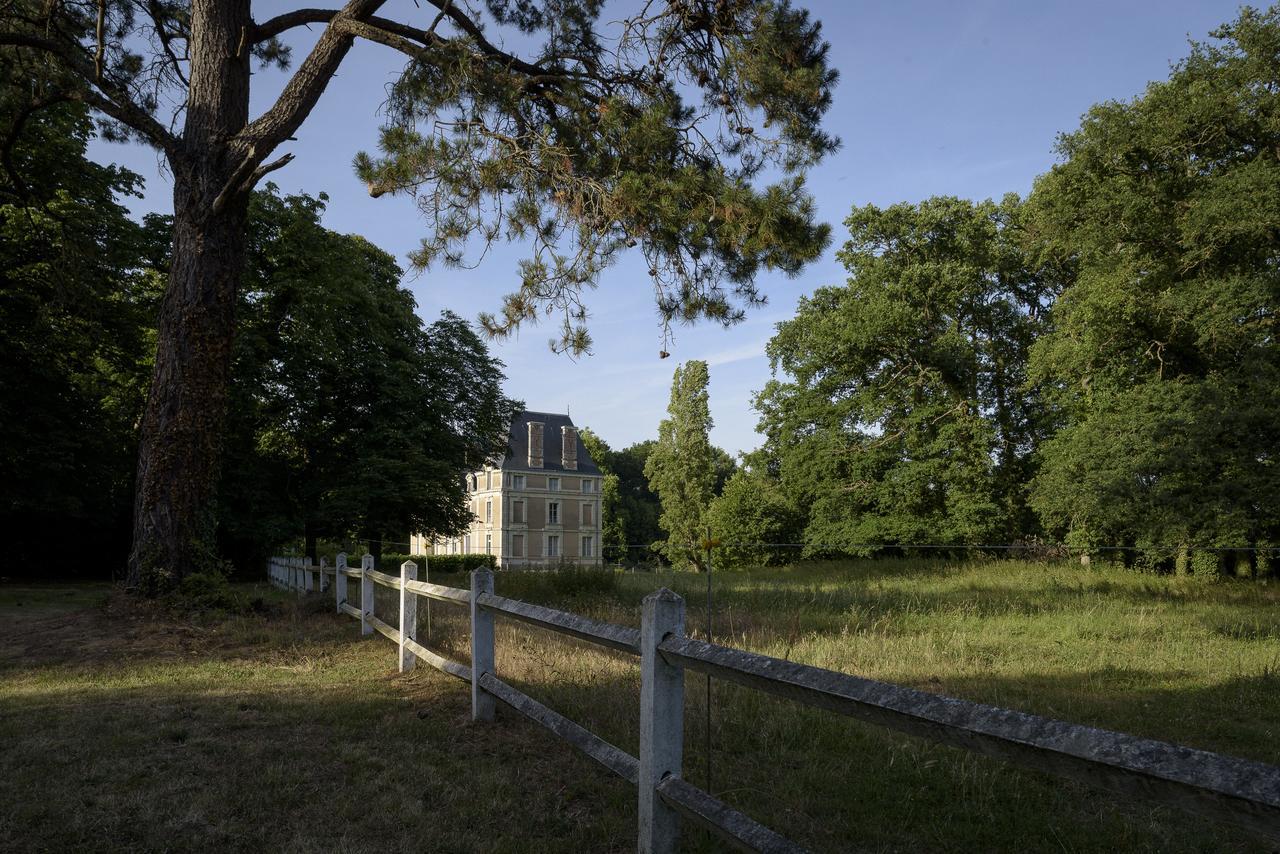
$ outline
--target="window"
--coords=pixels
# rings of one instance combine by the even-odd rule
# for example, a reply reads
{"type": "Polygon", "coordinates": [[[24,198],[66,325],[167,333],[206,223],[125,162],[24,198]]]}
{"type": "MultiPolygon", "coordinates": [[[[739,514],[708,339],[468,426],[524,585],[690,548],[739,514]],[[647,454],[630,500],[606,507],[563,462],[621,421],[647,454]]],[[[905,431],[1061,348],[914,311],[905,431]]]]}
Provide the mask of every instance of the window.
{"type": "Polygon", "coordinates": [[[463,541],[463,553],[471,553],[471,544],[470,535],[465,535],[463,541]]]}
{"type": "Polygon", "coordinates": [[[492,554],[492,534],[485,534],[485,554],[492,554]]]}
{"type": "Polygon", "coordinates": [[[513,557],[522,557],[524,554],[524,541],[525,539],[523,534],[513,534],[511,542],[512,544],[511,549],[513,557]]]}
{"type": "Polygon", "coordinates": [[[583,527],[591,527],[594,525],[593,516],[594,504],[589,502],[583,502],[581,506],[581,523],[583,527]]]}
{"type": "Polygon", "coordinates": [[[582,493],[593,493],[594,491],[595,482],[592,480],[584,478],[582,481],[582,493]]]}
{"type": "Polygon", "coordinates": [[[491,491],[493,487],[492,482],[492,470],[486,470],[486,489],[491,491]]]}
{"type": "Polygon", "coordinates": [[[581,557],[594,557],[594,540],[593,536],[582,536],[582,546],[581,557]]]}
{"type": "Polygon", "coordinates": [[[560,523],[559,514],[559,502],[552,501],[554,502],[548,502],[547,509],[547,524],[554,525],[560,523]]]}
{"type": "Polygon", "coordinates": [[[555,557],[560,555],[560,537],[556,535],[549,535],[547,538],[547,557],[555,557]]]}
{"type": "Polygon", "coordinates": [[[493,503],[491,498],[485,501],[485,521],[487,525],[492,525],[493,519],[493,503]]]}
{"type": "Polygon", "coordinates": [[[521,500],[516,500],[512,502],[512,524],[525,524],[525,501],[521,500]]]}
{"type": "Polygon", "coordinates": [[[526,476],[517,474],[512,476],[512,487],[518,490],[522,490],[526,489],[526,476]]]}
{"type": "Polygon", "coordinates": [[[558,477],[548,477],[548,489],[551,491],[559,491],[560,489],[561,479],[558,477]]]}

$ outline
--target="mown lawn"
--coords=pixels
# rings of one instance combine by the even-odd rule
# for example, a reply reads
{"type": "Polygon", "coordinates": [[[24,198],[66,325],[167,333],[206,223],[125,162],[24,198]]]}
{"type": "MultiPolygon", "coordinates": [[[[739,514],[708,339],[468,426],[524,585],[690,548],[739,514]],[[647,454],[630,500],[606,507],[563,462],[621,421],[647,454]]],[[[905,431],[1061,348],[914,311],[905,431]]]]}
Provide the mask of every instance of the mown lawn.
{"type": "MultiPolygon", "coordinates": [[[[116,597],[80,610],[41,612],[28,594],[23,618],[0,587],[0,848],[168,848],[483,851],[611,851],[634,847],[634,790],[510,712],[491,728],[469,724],[467,686],[428,669],[398,677],[391,645],[379,637],[360,641],[355,622],[280,594],[257,590],[275,605],[267,615],[181,621],[116,597]]],[[[1114,569],[1003,563],[902,562],[854,563],[716,576],[715,640],[895,683],[1280,764],[1280,586],[1153,576],[1114,569]]],[[[1268,851],[1275,844],[1158,806],[1122,803],[1117,797],[718,683],[712,695],[711,791],[813,850],[1268,851]]],[[[528,627],[499,621],[498,674],[635,753],[638,673],[633,661],[528,627]]],[[[701,633],[704,578],[683,575],[615,575],[602,580],[552,574],[498,574],[497,592],[635,626],[643,594],[664,584],[688,597],[690,630],[701,633]]],[[[705,681],[691,674],[687,688],[686,777],[706,784],[705,681]]],[[[431,611],[431,645],[466,662],[464,611],[435,602],[431,611]]],[[[378,599],[378,615],[394,623],[393,593],[378,599]]],[[[690,850],[717,850],[713,840],[690,832],[690,850]]],[[[419,639],[428,637],[426,608],[419,607],[419,639]]],[[[459,576],[431,579],[464,587],[459,576]]]]}

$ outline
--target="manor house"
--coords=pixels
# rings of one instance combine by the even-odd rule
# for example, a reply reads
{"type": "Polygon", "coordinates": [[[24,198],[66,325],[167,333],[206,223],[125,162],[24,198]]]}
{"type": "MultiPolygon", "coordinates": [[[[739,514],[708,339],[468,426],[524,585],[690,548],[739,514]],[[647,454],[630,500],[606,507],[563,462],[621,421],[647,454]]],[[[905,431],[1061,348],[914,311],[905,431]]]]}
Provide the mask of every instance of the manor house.
{"type": "Polygon", "coordinates": [[[410,538],[413,554],[494,553],[501,568],[545,567],[563,565],[600,566],[600,494],[602,473],[578,438],[577,431],[568,414],[522,411],[513,420],[506,457],[466,476],[466,487],[474,521],[463,535],[431,542],[418,534],[410,538]]]}

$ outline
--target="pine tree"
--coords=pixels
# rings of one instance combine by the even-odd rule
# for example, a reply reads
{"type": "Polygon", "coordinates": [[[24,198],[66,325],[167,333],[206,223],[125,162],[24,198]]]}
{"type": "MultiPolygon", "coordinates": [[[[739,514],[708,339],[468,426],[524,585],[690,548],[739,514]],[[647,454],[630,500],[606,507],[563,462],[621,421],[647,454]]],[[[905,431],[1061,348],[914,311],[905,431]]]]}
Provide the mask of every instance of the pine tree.
{"type": "Polygon", "coordinates": [[[372,193],[413,192],[428,218],[429,233],[416,263],[460,263],[465,245],[512,237],[530,247],[519,288],[484,325],[497,336],[553,312],[563,321],[555,347],[581,353],[590,347],[584,295],[618,253],[634,245],[649,262],[661,320],[734,322],[761,299],[753,280],[762,267],[794,274],[823,250],[828,236],[803,185],[803,172],[838,144],[819,127],[835,80],[817,22],[780,0],[670,0],[618,22],[611,6],[590,0],[429,0],[405,22],[379,16],[384,0],[348,0],[340,9],[296,8],[256,21],[249,0],[66,0],[54,3],[15,0],[0,9],[0,50],[34,72],[32,108],[74,100],[93,108],[106,134],[143,141],[161,152],[174,179],[173,241],[166,293],[161,305],[152,385],[142,422],[129,579],[134,588],[158,589],[213,559],[213,505],[231,373],[236,296],[247,257],[246,223],[251,192],[266,175],[287,165],[295,155],[278,151],[294,139],[358,38],[403,53],[409,64],[393,89],[379,157],[362,155],[357,164],[372,193]],[[253,62],[287,68],[291,56],[281,37],[310,25],[323,28],[306,56],[265,113],[250,118],[253,62]],[[519,55],[502,46],[511,42],[529,46],[519,55]]]}

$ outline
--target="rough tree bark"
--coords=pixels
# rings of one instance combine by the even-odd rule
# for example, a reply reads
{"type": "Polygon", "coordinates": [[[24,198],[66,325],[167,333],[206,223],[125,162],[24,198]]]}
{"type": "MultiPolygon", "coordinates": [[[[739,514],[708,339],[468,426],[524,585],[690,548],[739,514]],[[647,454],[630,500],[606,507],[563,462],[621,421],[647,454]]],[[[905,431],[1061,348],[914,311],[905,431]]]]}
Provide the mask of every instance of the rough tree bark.
{"type": "Polygon", "coordinates": [[[237,170],[244,160],[230,140],[248,124],[250,56],[245,40],[252,27],[249,0],[192,3],[192,46],[188,103],[179,157],[170,157],[174,173],[174,241],[168,283],[159,314],[157,351],[152,383],[142,425],[136,488],[133,541],[128,574],[129,586],[144,590],[164,586],[215,559],[213,510],[230,369],[236,296],[245,258],[247,193],[236,192],[237,170]]]}

